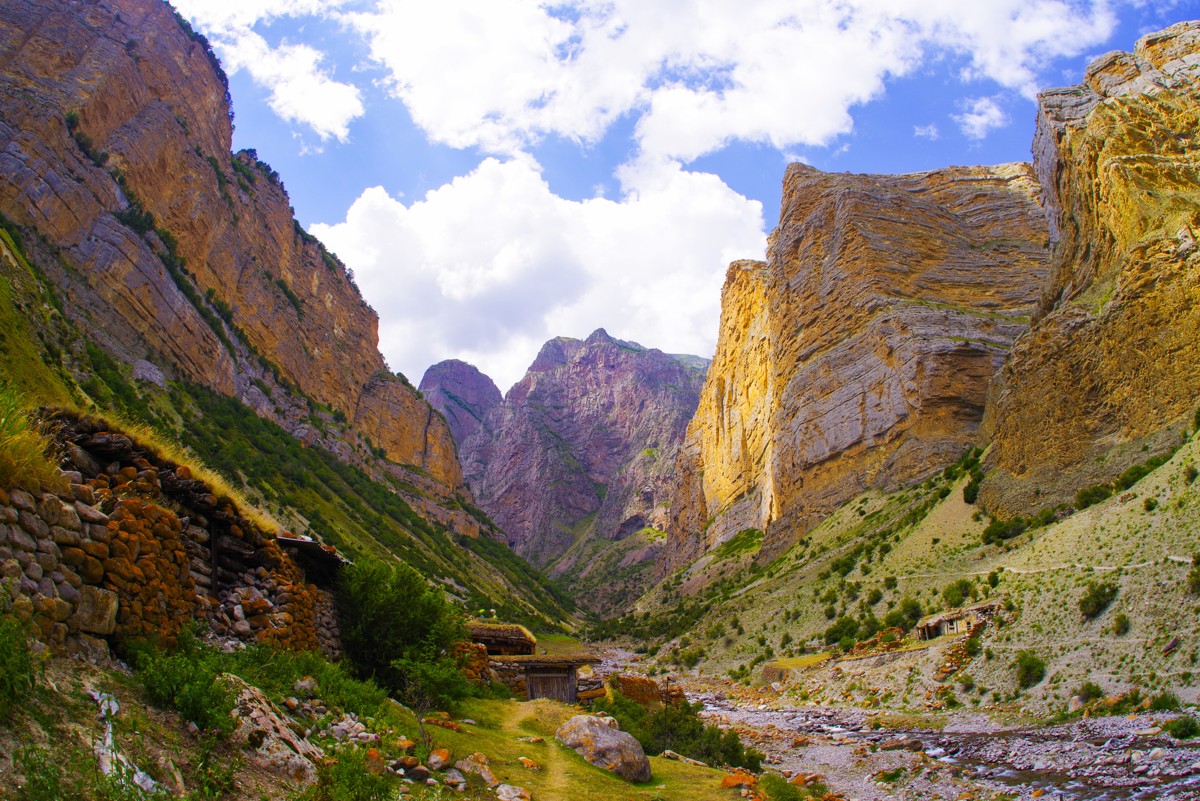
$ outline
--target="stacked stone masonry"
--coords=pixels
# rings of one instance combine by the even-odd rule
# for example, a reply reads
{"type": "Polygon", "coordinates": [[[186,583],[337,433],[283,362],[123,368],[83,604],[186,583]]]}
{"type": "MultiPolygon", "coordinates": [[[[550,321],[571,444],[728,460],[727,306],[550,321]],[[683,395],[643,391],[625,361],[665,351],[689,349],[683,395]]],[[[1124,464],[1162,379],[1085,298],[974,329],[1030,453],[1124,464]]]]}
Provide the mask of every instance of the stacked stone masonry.
{"type": "Polygon", "coordinates": [[[20,490],[0,493],[0,579],[14,611],[32,624],[36,636],[55,649],[95,653],[103,637],[111,644],[142,639],[170,642],[188,620],[201,619],[218,637],[299,650],[318,650],[333,658],[340,654],[339,635],[331,593],[306,581],[304,573],[275,540],[181,467],[140,448],[126,436],[109,432],[89,420],[60,417],[60,437],[73,469],[65,472],[70,490],[36,495],[20,490]]]}

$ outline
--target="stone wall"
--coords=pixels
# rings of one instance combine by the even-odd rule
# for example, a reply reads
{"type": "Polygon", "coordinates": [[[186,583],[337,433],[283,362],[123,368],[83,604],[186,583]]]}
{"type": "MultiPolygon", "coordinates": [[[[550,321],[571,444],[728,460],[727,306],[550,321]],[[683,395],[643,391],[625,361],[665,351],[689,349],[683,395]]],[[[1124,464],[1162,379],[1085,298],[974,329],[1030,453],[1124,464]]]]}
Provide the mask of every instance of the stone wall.
{"type": "Polygon", "coordinates": [[[147,638],[169,643],[189,619],[204,619],[217,637],[294,649],[319,650],[333,658],[340,654],[339,635],[331,593],[306,581],[303,571],[272,537],[187,471],[90,419],[59,416],[60,438],[72,469],[64,472],[68,488],[60,493],[0,492],[0,575],[13,610],[32,624],[36,636],[55,649],[95,652],[104,637],[107,645],[147,638]]]}
{"type": "MultiPolygon", "coordinates": [[[[528,692],[525,674],[526,665],[524,662],[492,657],[488,662],[489,674],[492,679],[505,685],[517,699],[527,700],[528,692]]],[[[604,696],[604,680],[591,666],[585,664],[577,667],[576,676],[576,692],[580,702],[585,702],[604,696]]]]}

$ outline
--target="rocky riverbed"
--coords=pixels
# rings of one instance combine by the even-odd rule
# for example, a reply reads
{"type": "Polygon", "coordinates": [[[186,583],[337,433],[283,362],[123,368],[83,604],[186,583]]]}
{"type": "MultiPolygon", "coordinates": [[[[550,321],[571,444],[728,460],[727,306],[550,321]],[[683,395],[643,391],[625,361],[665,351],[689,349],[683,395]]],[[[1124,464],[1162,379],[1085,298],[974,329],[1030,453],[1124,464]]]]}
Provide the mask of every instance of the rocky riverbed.
{"type": "Polygon", "coordinates": [[[710,690],[689,695],[703,704],[706,718],[734,727],[766,754],[768,767],[788,775],[819,774],[830,789],[849,799],[868,801],[887,799],[1054,799],[1064,801],[1114,801],[1130,799],[1200,800],[1200,745],[1177,741],[1162,732],[1160,724],[1172,715],[1154,713],[1081,719],[1052,726],[1000,726],[981,714],[946,715],[944,728],[922,728],[896,725],[897,717],[869,710],[755,704],[710,690]]]}

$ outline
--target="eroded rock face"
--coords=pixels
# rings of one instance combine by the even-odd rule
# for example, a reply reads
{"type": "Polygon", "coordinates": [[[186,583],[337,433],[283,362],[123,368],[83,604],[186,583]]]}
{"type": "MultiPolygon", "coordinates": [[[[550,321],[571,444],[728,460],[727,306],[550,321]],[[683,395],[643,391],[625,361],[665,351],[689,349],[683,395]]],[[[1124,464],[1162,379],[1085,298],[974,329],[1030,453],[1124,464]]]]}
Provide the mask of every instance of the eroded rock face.
{"type": "Polygon", "coordinates": [[[869,487],[892,487],[916,480],[954,461],[976,438],[989,382],[1034,309],[1048,270],[1047,231],[1031,166],[1017,164],[994,167],[955,168],[902,176],[836,175],[793,164],[786,173],[780,223],[771,238],[767,263],[739,262],[730,267],[722,296],[722,317],[717,350],[682,450],[664,569],[676,569],[746,528],[765,529],[764,557],[779,552],[842,502],[869,487]]]}
{"type": "Polygon", "coordinates": [[[592,765],[611,771],[627,781],[636,782],[648,782],[651,778],[651,766],[640,743],[630,734],[610,726],[600,718],[588,715],[576,715],[566,722],[556,731],[556,739],[577,752],[592,765]]]}
{"type": "Polygon", "coordinates": [[[479,429],[490,412],[501,404],[503,396],[493,381],[474,366],[462,361],[453,359],[443,361],[428,368],[421,381],[419,388],[427,401],[444,416],[448,423],[455,442],[462,443],[479,429]]]}
{"type": "MultiPolygon", "coordinates": [[[[514,550],[536,565],[551,566],[556,574],[576,574],[589,568],[586,544],[594,538],[621,539],[647,528],[664,528],[667,516],[667,502],[678,445],[695,406],[703,374],[692,362],[611,337],[600,329],[583,341],[561,337],[546,343],[527,373],[458,446],[466,479],[479,504],[503,530],[514,550]]],[[[430,400],[450,418],[455,412],[446,404],[449,398],[471,398],[480,378],[459,368],[429,372],[421,384],[435,389],[430,400]]],[[[653,560],[654,549],[635,558],[653,560]]]]}
{"type": "Polygon", "coordinates": [[[312,425],[305,395],[345,419],[369,424],[371,441],[395,463],[414,465],[438,481],[447,495],[462,487],[449,430],[403,382],[378,380],[390,375],[377,348],[377,316],[361,297],[348,271],[295,222],[280,178],[250,151],[231,155],[231,119],[225,80],[201,39],[183,28],[167,4],[154,0],[123,0],[85,4],[56,0],[12,0],[0,8],[0,213],[39,235],[25,237],[31,257],[57,285],[66,314],[105,349],[128,364],[147,359],[171,378],[183,377],[240,399],[309,443],[318,443],[361,464],[353,434],[338,442],[312,425]]]}
{"type": "Polygon", "coordinates": [[[994,430],[991,465],[996,468],[981,487],[980,502],[1000,515],[1022,514],[1069,500],[1079,488],[1112,478],[1127,467],[1175,444],[1200,399],[1200,259],[1194,239],[1200,230],[1200,163],[1195,142],[1200,125],[1200,23],[1189,21],[1139,40],[1133,53],[1110,52],[1089,66],[1082,85],[1041,94],[1034,150],[1036,171],[1045,189],[1047,218],[1055,241],[1053,271],[1036,323],[1019,338],[991,396],[987,419],[994,430]]]}

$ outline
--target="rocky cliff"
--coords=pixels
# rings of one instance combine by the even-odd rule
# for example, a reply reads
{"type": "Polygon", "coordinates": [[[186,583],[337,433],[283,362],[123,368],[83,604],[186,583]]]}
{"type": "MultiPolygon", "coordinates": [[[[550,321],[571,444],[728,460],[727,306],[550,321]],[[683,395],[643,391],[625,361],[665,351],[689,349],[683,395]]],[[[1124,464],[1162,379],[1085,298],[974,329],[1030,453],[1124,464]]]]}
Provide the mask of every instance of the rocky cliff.
{"type": "Polygon", "coordinates": [[[1195,142],[1200,125],[1200,22],[1183,23],[1139,40],[1133,53],[1112,52],[1092,62],[1081,85],[1041,94],[1034,147],[1035,167],[1045,191],[1046,212],[1054,242],[1054,269],[1036,322],[1017,342],[993,392],[988,417],[993,433],[992,472],[979,497],[988,508],[1006,516],[1069,501],[1077,489],[1111,478],[1150,453],[1173,447],[1200,399],[1200,282],[1200,261],[1195,238],[1200,231],[1200,160],[1195,142]]]}
{"type": "MultiPolygon", "coordinates": [[[[378,474],[386,470],[436,497],[449,497],[463,488],[449,428],[407,384],[389,371],[377,349],[377,316],[360,295],[348,270],[295,222],[282,181],[250,151],[230,154],[232,125],[226,79],[206,43],[161,0],[117,0],[84,4],[55,0],[13,0],[0,9],[0,212],[33,236],[25,236],[31,259],[56,283],[66,314],[108,351],[126,363],[150,361],[169,377],[186,379],[238,398],[310,444],[319,444],[378,474]]],[[[453,514],[433,505],[427,511],[450,522],[453,514]]]]}
{"type": "Polygon", "coordinates": [[[1048,271],[1047,231],[1032,167],[1024,163],[994,167],[955,168],[902,176],[828,174],[793,164],[785,176],[780,222],[770,240],[767,263],[739,262],[730,268],[724,289],[718,347],[682,450],[663,570],[676,569],[747,528],[766,529],[763,558],[776,554],[844,501],[869,487],[892,487],[916,480],[954,461],[976,439],[989,382],[1033,313],[1048,271]]]}
{"type": "MultiPolygon", "coordinates": [[[[648,579],[632,575],[653,562],[668,514],[668,501],[679,442],[696,405],[703,372],[691,361],[610,337],[603,329],[582,340],[558,338],[546,343],[522,380],[478,422],[478,427],[459,443],[465,477],[479,504],[505,533],[515,552],[575,584],[580,603],[601,611],[636,595],[648,579]]],[[[451,420],[461,419],[461,412],[489,394],[476,371],[444,363],[428,371],[421,385],[433,403],[451,420]]]]}
{"type": "Polygon", "coordinates": [[[490,412],[501,404],[503,396],[492,380],[472,365],[458,360],[446,360],[428,368],[421,380],[419,388],[427,401],[444,416],[447,422],[455,442],[461,444],[479,429],[490,412]]]}

